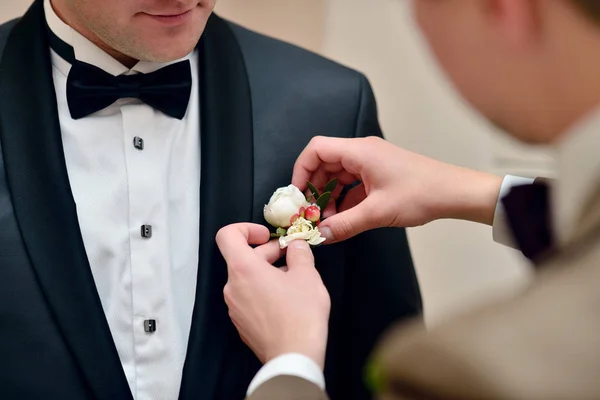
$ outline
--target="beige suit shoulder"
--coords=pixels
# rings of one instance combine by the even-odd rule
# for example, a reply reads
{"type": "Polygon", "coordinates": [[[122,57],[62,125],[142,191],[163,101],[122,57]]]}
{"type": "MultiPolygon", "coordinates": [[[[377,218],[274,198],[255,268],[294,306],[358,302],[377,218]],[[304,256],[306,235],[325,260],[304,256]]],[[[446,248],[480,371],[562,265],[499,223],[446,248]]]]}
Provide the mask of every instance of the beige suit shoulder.
{"type": "Polygon", "coordinates": [[[542,268],[542,272],[524,292],[512,299],[484,307],[426,332],[417,326],[401,328],[390,334],[383,342],[378,353],[388,384],[389,398],[466,399],[538,399],[561,398],[600,398],[600,309],[600,238],[587,236],[585,245],[575,244],[542,268]]]}

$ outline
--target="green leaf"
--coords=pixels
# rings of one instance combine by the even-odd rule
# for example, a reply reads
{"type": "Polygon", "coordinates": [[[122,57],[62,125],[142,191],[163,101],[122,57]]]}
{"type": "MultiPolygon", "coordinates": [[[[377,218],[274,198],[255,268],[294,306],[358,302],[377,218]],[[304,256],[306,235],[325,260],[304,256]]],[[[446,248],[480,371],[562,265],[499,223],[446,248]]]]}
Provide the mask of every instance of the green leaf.
{"type": "Polygon", "coordinates": [[[325,192],[332,192],[336,189],[338,182],[337,178],[336,178],[327,183],[323,190],[325,192]]]}
{"type": "Polygon", "coordinates": [[[332,193],[330,192],[325,192],[318,198],[316,203],[318,207],[322,210],[324,210],[328,203],[331,197],[332,193]]]}
{"type": "Polygon", "coordinates": [[[308,181],[307,180],[307,185],[312,194],[315,201],[320,197],[318,190],[317,190],[313,184],[308,181]]]}
{"type": "Polygon", "coordinates": [[[278,238],[287,234],[287,229],[279,227],[280,228],[277,228],[276,232],[270,234],[271,238],[278,238]]]}
{"type": "Polygon", "coordinates": [[[365,368],[366,373],[365,380],[366,385],[370,388],[372,392],[379,394],[382,393],[387,386],[387,379],[384,372],[382,367],[382,363],[374,357],[370,357],[372,358],[367,362],[367,366],[365,368]]]}

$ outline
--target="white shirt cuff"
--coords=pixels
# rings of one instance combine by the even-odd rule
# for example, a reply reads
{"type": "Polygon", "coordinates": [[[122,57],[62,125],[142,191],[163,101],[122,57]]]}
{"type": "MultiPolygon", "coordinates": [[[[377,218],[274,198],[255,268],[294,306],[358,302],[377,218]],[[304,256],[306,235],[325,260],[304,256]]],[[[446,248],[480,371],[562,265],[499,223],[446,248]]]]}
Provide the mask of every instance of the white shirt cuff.
{"type": "Polygon", "coordinates": [[[493,238],[495,242],[514,248],[518,247],[515,242],[505,214],[505,210],[503,205],[502,200],[509,192],[513,187],[522,185],[531,184],[535,181],[531,178],[526,178],[509,175],[506,175],[503,180],[497,202],[493,224],[493,238]]]}
{"type": "Polygon", "coordinates": [[[289,353],[277,357],[266,363],[258,372],[250,384],[247,393],[248,398],[260,385],[275,377],[282,375],[295,376],[304,379],[313,383],[323,390],[325,390],[325,379],[323,373],[318,365],[310,358],[301,354],[295,353],[289,353]]]}

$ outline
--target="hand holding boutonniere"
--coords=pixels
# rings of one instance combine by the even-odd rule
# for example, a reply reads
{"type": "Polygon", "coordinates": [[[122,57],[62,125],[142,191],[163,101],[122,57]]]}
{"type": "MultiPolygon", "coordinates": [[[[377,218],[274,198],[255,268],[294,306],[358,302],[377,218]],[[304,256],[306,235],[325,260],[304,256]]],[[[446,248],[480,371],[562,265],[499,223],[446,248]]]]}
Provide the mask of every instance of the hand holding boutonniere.
{"type": "Polygon", "coordinates": [[[337,186],[337,180],[335,179],[327,184],[321,194],[311,183],[307,182],[311,195],[307,198],[296,186],[291,185],[277,189],[271,197],[268,203],[264,208],[264,217],[269,224],[277,229],[271,236],[279,238],[280,247],[284,250],[293,240],[305,240],[311,245],[316,246],[321,244],[325,241],[318,228],[321,221],[322,212],[330,201],[333,192],[337,186]]]}

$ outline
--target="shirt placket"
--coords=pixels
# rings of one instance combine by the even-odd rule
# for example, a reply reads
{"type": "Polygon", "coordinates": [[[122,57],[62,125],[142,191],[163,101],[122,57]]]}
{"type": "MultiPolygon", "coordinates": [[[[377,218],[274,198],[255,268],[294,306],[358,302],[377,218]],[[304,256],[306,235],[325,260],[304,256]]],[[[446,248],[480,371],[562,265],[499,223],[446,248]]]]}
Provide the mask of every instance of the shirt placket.
{"type": "Polygon", "coordinates": [[[164,339],[168,317],[165,309],[168,297],[169,284],[168,269],[169,242],[168,237],[167,205],[164,197],[166,161],[165,154],[169,154],[167,138],[154,132],[155,111],[143,104],[129,104],[121,107],[123,118],[125,147],[129,192],[129,220],[132,293],[132,326],[135,368],[135,399],[142,400],[152,397],[153,387],[160,384],[161,359],[168,355],[168,347],[164,339]]]}

